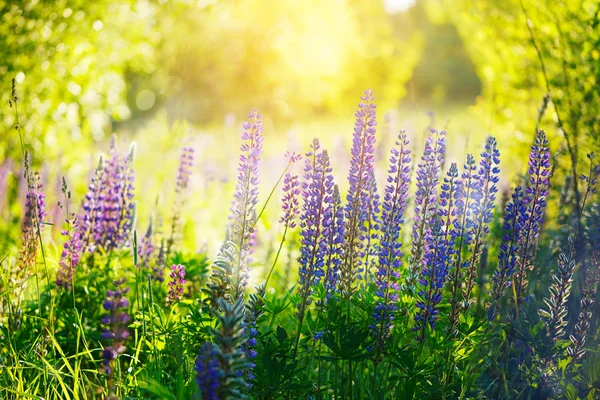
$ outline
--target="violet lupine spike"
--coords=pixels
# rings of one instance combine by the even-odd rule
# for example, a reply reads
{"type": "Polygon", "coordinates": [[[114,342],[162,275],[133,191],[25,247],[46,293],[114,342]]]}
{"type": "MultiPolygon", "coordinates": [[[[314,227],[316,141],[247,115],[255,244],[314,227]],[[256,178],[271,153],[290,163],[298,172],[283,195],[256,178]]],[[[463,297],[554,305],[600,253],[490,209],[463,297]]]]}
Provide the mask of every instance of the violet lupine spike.
{"type": "Polygon", "coordinates": [[[341,203],[341,197],[338,185],[334,185],[332,207],[331,213],[332,217],[330,224],[326,227],[327,231],[327,252],[325,264],[325,273],[324,282],[327,299],[337,289],[339,277],[339,270],[342,262],[344,239],[344,209],[341,203]]]}
{"type": "Polygon", "coordinates": [[[493,211],[498,191],[500,155],[495,138],[488,137],[484,150],[481,154],[480,166],[478,172],[478,180],[477,189],[474,193],[474,198],[475,202],[472,208],[471,215],[467,222],[471,226],[468,235],[468,251],[470,256],[466,265],[467,271],[467,281],[463,292],[464,306],[468,308],[474,300],[471,296],[473,288],[475,284],[477,271],[479,267],[481,255],[484,247],[485,239],[489,232],[489,225],[493,217],[493,211]]]}
{"type": "Polygon", "coordinates": [[[101,338],[107,343],[104,347],[102,354],[103,360],[102,369],[107,375],[111,376],[113,372],[112,365],[115,359],[126,350],[125,343],[129,335],[127,328],[130,318],[126,311],[130,305],[125,295],[129,292],[129,288],[123,288],[126,279],[119,279],[114,282],[115,290],[108,290],[106,299],[103,304],[103,308],[108,312],[102,318],[101,322],[104,326],[101,338]]]}
{"type": "Polygon", "coordinates": [[[154,240],[153,223],[151,219],[148,225],[146,232],[139,245],[138,250],[139,267],[146,271],[150,268],[154,255],[155,251],[154,240]]]}
{"type": "Polygon", "coordinates": [[[449,313],[450,325],[450,332],[453,333],[458,323],[462,305],[459,296],[464,280],[464,267],[468,267],[468,262],[462,259],[464,248],[470,244],[472,237],[472,232],[475,227],[472,215],[474,202],[479,190],[477,176],[477,167],[475,159],[472,154],[468,154],[464,166],[464,170],[458,183],[456,193],[456,215],[457,219],[454,228],[457,232],[458,238],[458,242],[452,269],[449,274],[451,281],[451,292],[452,296],[450,300],[451,308],[449,313]]]}
{"type": "Polygon", "coordinates": [[[411,287],[415,286],[417,280],[420,273],[423,260],[426,249],[427,230],[433,226],[433,219],[435,214],[436,202],[442,164],[444,163],[445,151],[446,147],[445,142],[445,131],[438,132],[437,130],[432,129],[426,141],[424,151],[420,162],[417,167],[416,176],[417,189],[415,195],[414,221],[411,235],[412,239],[411,252],[409,260],[409,269],[407,279],[407,284],[411,287]]]}
{"type": "Polygon", "coordinates": [[[182,300],[184,294],[186,281],[185,276],[186,276],[185,267],[182,265],[172,265],[171,269],[169,286],[169,290],[166,297],[166,306],[168,307],[182,300]]]}
{"type": "Polygon", "coordinates": [[[379,237],[379,232],[381,221],[381,200],[378,192],[376,179],[374,171],[373,169],[370,174],[369,185],[369,198],[366,222],[366,226],[361,233],[360,238],[365,244],[365,260],[364,262],[365,268],[363,279],[367,286],[372,272],[372,268],[371,264],[375,263],[374,259],[377,255],[377,241],[379,237]]]}
{"type": "Polygon", "coordinates": [[[56,286],[67,290],[71,290],[73,286],[73,279],[74,273],[79,263],[82,247],[78,218],[73,214],[66,221],[68,229],[62,231],[62,235],[65,236],[66,240],[63,246],[63,250],[61,254],[61,258],[59,262],[59,268],[57,272],[56,286]]]}
{"type": "Polygon", "coordinates": [[[231,209],[230,221],[233,221],[228,228],[228,238],[222,247],[213,267],[213,273],[208,288],[210,300],[215,307],[219,297],[225,297],[230,301],[234,301],[239,297],[243,296],[247,280],[247,270],[252,247],[253,235],[256,216],[255,208],[258,201],[259,167],[263,141],[263,131],[262,118],[257,109],[253,109],[248,116],[248,121],[243,125],[244,131],[241,136],[244,142],[240,148],[242,152],[238,169],[239,173],[231,209]]]}
{"type": "Polygon", "coordinates": [[[567,349],[567,354],[575,360],[580,359],[584,356],[586,351],[585,346],[588,331],[591,326],[598,283],[600,282],[600,228],[596,228],[595,233],[589,234],[592,244],[592,248],[591,263],[584,269],[585,278],[577,321],[574,327],[573,332],[569,337],[571,344],[567,349]]]}
{"type": "Polygon", "coordinates": [[[182,150],[178,171],[175,190],[175,199],[173,207],[173,213],[171,223],[171,235],[167,243],[167,252],[169,255],[174,245],[176,245],[182,234],[181,232],[182,226],[182,214],[186,198],[186,194],[189,184],[190,178],[194,164],[194,149],[190,147],[187,147],[182,150]]]}
{"type": "Polygon", "coordinates": [[[244,142],[240,148],[241,152],[238,170],[239,174],[231,210],[231,218],[234,222],[231,226],[231,240],[236,244],[238,253],[234,273],[232,292],[234,299],[244,294],[247,277],[248,256],[251,252],[251,244],[255,219],[255,208],[258,201],[259,167],[263,141],[263,132],[262,117],[256,108],[248,116],[248,121],[243,125],[244,131],[241,136],[244,142]]]}
{"type": "Polygon", "coordinates": [[[375,146],[376,120],[376,107],[372,90],[368,89],[361,98],[354,128],[349,175],[349,190],[346,198],[347,202],[345,208],[345,239],[344,258],[341,266],[340,289],[345,298],[349,299],[356,290],[353,282],[364,272],[365,241],[369,204],[369,181],[373,170],[375,146]]]}
{"type": "Polygon", "coordinates": [[[220,367],[217,355],[217,350],[214,344],[206,341],[202,346],[199,352],[195,365],[196,377],[196,381],[201,391],[203,400],[219,400],[217,393],[219,387],[220,367]]]}
{"type": "Polygon", "coordinates": [[[121,203],[119,207],[120,211],[117,239],[117,244],[118,248],[127,247],[130,245],[131,237],[135,214],[135,204],[134,200],[135,192],[135,172],[134,167],[135,143],[131,145],[129,154],[127,158],[123,163],[122,168],[123,172],[122,193],[120,197],[121,203]]]}
{"type": "Polygon", "coordinates": [[[289,172],[285,174],[283,186],[283,194],[282,205],[283,215],[279,222],[284,224],[287,228],[294,228],[296,225],[296,217],[299,213],[299,204],[298,197],[300,194],[300,185],[298,175],[289,172]]]}
{"type": "Polygon", "coordinates": [[[533,268],[536,254],[538,239],[542,225],[549,189],[550,167],[550,153],[546,136],[544,131],[538,131],[535,142],[531,147],[528,166],[528,182],[523,199],[524,206],[519,216],[519,223],[522,228],[519,235],[518,264],[514,280],[517,300],[518,304],[524,301],[528,284],[527,277],[527,270],[533,268]]]}
{"type": "Polygon", "coordinates": [[[22,242],[19,257],[18,266],[13,277],[16,287],[16,298],[22,292],[25,281],[35,266],[39,244],[39,239],[38,234],[42,230],[44,219],[46,215],[45,208],[45,196],[43,192],[39,174],[37,173],[31,173],[27,180],[28,184],[28,190],[26,195],[22,225],[22,242]]]}
{"type": "Polygon", "coordinates": [[[525,206],[523,202],[524,193],[522,187],[516,187],[512,195],[512,199],[507,205],[503,229],[504,231],[498,257],[498,264],[497,269],[494,273],[492,281],[492,286],[490,295],[491,299],[488,308],[487,315],[489,321],[493,321],[498,314],[502,298],[506,289],[512,286],[512,278],[515,272],[517,261],[517,252],[519,248],[519,234],[523,227],[520,225],[519,216],[525,206]]]}
{"type": "Polygon", "coordinates": [[[89,186],[82,206],[83,214],[80,219],[81,223],[79,227],[82,240],[82,248],[84,253],[94,253],[99,239],[96,235],[97,231],[96,225],[98,221],[98,216],[101,212],[102,202],[103,179],[104,173],[104,161],[101,156],[96,170],[89,186]]]}
{"type": "Polygon", "coordinates": [[[438,306],[442,299],[443,291],[455,252],[454,248],[458,232],[453,228],[457,223],[455,208],[456,193],[459,181],[457,164],[452,163],[442,185],[438,205],[437,215],[433,222],[434,227],[431,232],[427,232],[425,256],[424,255],[422,274],[419,281],[421,287],[419,291],[419,299],[416,305],[419,310],[414,318],[416,323],[413,329],[418,332],[417,339],[422,341],[425,337],[427,324],[433,330],[435,328],[439,311],[438,306]]]}
{"type": "Polygon", "coordinates": [[[330,229],[334,218],[332,205],[334,186],[333,178],[327,150],[320,151],[319,141],[315,139],[312,145],[312,152],[307,153],[305,163],[303,189],[303,197],[304,201],[300,218],[301,238],[299,280],[299,294],[302,299],[298,308],[298,316],[301,323],[303,319],[305,310],[308,305],[314,286],[318,285],[324,273],[325,258],[327,254],[327,229],[330,229]]]}
{"type": "Polygon", "coordinates": [[[377,288],[376,295],[377,301],[373,315],[374,321],[371,327],[374,343],[374,348],[375,353],[373,359],[377,363],[382,361],[383,353],[393,325],[394,315],[397,310],[396,302],[398,298],[400,271],[402,266],[401,235],[401,228],[403,224],[410,179],[410,169],[411,159],[409,145],[405,132],[401,132],[395,147],[391,149],[390,163],[388,171],[387,184],[384,191],[381,220],[382,221],[380,242],[378,252],[378,266],[375,283],[377,288]]]}

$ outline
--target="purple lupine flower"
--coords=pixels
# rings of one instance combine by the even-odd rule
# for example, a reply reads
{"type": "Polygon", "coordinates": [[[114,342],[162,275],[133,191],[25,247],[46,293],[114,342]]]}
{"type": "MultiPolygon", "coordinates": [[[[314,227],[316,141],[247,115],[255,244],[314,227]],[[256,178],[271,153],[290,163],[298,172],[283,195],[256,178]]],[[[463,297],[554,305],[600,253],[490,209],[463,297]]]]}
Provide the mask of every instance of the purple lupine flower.
{"type": "Polygon", "coordinates": [[[213,273],[208,288],[211,302],[216,305],[218,297],[226,297],[233,300],[243,295],[247,280],[247,267],[252,249],[251,245],[255,225],[256,215],[255,208],[258,201],[258,189],[259,179],[258,170],[262,151],[263,135],[262,117],[256,108],[248,116],[248,121],[243,125],[244,131],[241,137],[244,142],[241,147],[241,152],[235,194],[232,203],[228,239],[221,249],[213,266],[213,273]]]}
{"type": "Polygon", "coordinates": [[[79,263],[82,246],[78,221],[76,216],[72,213],[71,218],[66,218],[67,229],[62,231],[62,235],[66,238],[59,263],[59,268],[57,272],[56,285],[61,288],[68,290],[72,289],[74,272],[79,263]]]}
{"type": "Polygon", "coordinates": [[[390,163],[382,208],[382,225],[378,256],[378,269],[376,275],[376,297],[378,298],[373,315],[375,322],[370,326],[374,340],[374,348],[376,352],[373,358],[376,363],[380,362],[388,339],[393,326],[394,316],[397,309],[396,302],[398,298],[399,285],[397,281],[400,277],[400,269],[402,265],[401,236],[401,228],[403,223],[410,178],[410,167],[411,159],[409,145],[405,132],[401,132],[395,147],[391,149],[390,163]]]}
{"type": "Polygon", "coordinates": [[[418,165],[416,173],[416,178],[417,188],[415,196],[414,222],[412,232],[412,238],[411,253],[409,261],[409,274],[407,278],[407,282],[409,286],[414,286],[418,278],[426,249],[427,229],[433,225],[433,220],[435,213],[437,194],[441,170],[445,155],[445,131],[439,132],[433,129],[427,139],[421,161],[418,165]]]}
{"type": "Polygon", "coordinates": [[[27,178],[28,186],[25,203],[25,210],[22,223],[22,245],[19,257],[19,274],[17,281],[25,279],[27,275],[35,265],[37,253],[39,246],[39,239],[38,234],[42,229],[45,216],[45,196],[43,192],[39,174],[37,172],[32,174],[27,178]]]}
{"type": "Polygon", "coordinates": [[[111,376],[113,371],[112,364],[115,359],[126,350],[125,342],[129,336],[127,328],[130,318],[126,311],[129,306],[129,302],[125,296],[129,292],[129,288],[123,288],[126,279],[119,279],[114,282],[115,290],[108,290],[106,299],[103,304],[103,308],[108,312],[101,319],[102,325],[104,325],[101,337],[107,343],[104,347],[102,354],[103,360],[102,369],[107,375],[111,376]]]}
{"type": "Polygon", "coordinates": [[[216,348],[211,342],[207,342],[202,345],[195,364],[196,377],[196,381],[201,391],[203,400],[218,400],[217,391],[219,387],[220,369],[216,348]]]}
{"type": "Polygon", "coordinates": [[[471,238],[474,225],[472,218],[472,209],[478,189],[477,174],[477,167],[475,159],[472,154],[468,154],[460,180],[457,185],[455,207],[456,205],[456,223],[453,228],[457,231],[458,241],[452,268],[449,274],[452,298],[450,299],[451,309],[449,315],[451,332],[453,332],[457,325],[461,309],[461,303],[459,297],[460,289],[464,279],[463,268],[468,266],[468,262],[462,259],[464,247],[469,245],[471,238]]]}
{"type": "Polygon", "coordinates": [[[133,167],[135,148],[133,144],[128,155],[124,160],[119,157],[116,142],[116,136],[113,136],[109,153],[109,157],[105,160],[101,159],[98,167],[90,185],[83,204],[83,215],[81,219],[81,234],[84,251],[91,253],[100,248],[107,251],[117,250],[129,245],[135,212],[134,193],[135,171],[133,167]]]}
{"type": "Polygon", "coordinates": [[[500,168],[499,170],[500,155],[495,138],[488,137],[484,150],[481,154],[481,158],[476,189],[473,196],[475,201],[471,210],[471,215],[467,220],[468,228],[468,252],[470,256],[465,266],[468,270],[467,275],[468,278],[463,293],[465,307],[469,307],[473,301],[471,295],[475,282],[477,270],[478,269],[485,239],[489,231],[489,225],[493,216],[494,205],[498,191],[497,185],[499,178],[500,168]]]}
{"type": "Polygon", "coordinates": [[[180,159],[175,191],[175,201],[173,207],[173,212],[171,224],[171,235],[167,243],[167,252],[169,255],[172,249],[181,235],[181,226],[182,214],[186,198],[186,192],[189,185],[190,177],[192,173],[192,169],[194,164],[194,149],[190,147],[187,147],[183,149],[180,159]]]}
{"type": "Polygon", "coordinates": [[[99,215],[101,213],[102,205],[103,176],[104,176],[103,158],[100,158],[98,166],[93,176],[82,205],[83,214],[80,220],[81,222],[79,226],[82,243],[83,253],[94,253],[97,243],[100,239],[97,234],[96,222],[99,222],[99,215]]]}
{"type": "Polygon", "coordinates": [[[369,188],[368,205],[366,222],[367,226],[365,230],[361,232],[360,237],[365,244],[364,279],[365,284],[368,285],[371,272],[371,264],[375,263],[375,258],[377,255],[377,241],[379,237],[378,233],[380,228],[381,200],[377,188],[377,184],[374,170],[372,170],[370,174],[370,178],[368,182],[369,188]]]}
{"type": "Polygon", "coordinates": [[[284,195],[282,201],[282,208],[284,213],[279,222],[285,224],[286,227],[293,228],[296,226],[295,218],[299,213],[299,207],[298,196],[300,193],[300,184],[298,179],[298,175],[287,172],[285,175],[283,188],[284,195]]]}
{"type": "Polygon", "coordinates": [[[298,308],[298,315],[301,322],[303,318],[306,306],[311,302],[309,298],[313,291],[313,287],[319,283],[324,274],[323,270],[328,249],[327,235],[334,219],[332,206],[334,185],[331,167],[328,154],[326,150],[319,151],[321,146],[316,138],[311,146],[312,152],[307,153],[304,172],[303,193],[304,201],[300,217],[301,237],[299,280],[299,294],[302,299],[298,308]]]}
{"type": "Polygon", "coordinates": [[[365,239],[368,232],[368,225],[367,220],[368,216],[370,188],[369,183],[373,169],[375,148],[376,118],[376,107],[372,90],[368,89],[361,98],[354,128],[353,141],[348,179],[349,183],[349,190],[346,198],[347,202],[345,208],[345,239],[344,258],[341,266],[340,287],[342,293],[348,300],[355,291],[354,282],[364,272],[365,239]]]}
{"type": "Polygon", "coordinates": [[[144,236],[142,239],[138,248],[139,265],[142,269],[147,271],[151,265],[155,251],[154,240],[153,223],[151,219],[148,225],[148,227],[144,236]]]}
{"type": "Polygon", "coordinates": [[[521,230],[519,230],[518,265],[515,277],[515,288],[518,304],[524,301],[524,294],[527,289],[527,269],[533,269],[538,239],[541,228],[549,190],[550,166],[550,153],[546,136],[544,131],[538,131],[534,144],[531,149],[528,166],[528,182],[523,199],[523,207],[518,217],[521,230]]]}
{"type": "Polygon", "coordinates": [[[327,252],[325,260],[325,272],[324,283],[328,299],[334,291],[335,292],[338,284],[339,272],[340,266],[342,262],[344,239],[344,209],[341,203],[341,199],[338,185],[334,185],[331,217],[326,223],[324,233],[327,239],[327,252]]]}
{"type": "Polygon", "coordinates": [[[419,299],[416,305],[419,310],[414,318],[416,323],[413,329],[420,332],[416,338],[420,340],[424,340],[427,325],[434,329],[437,321],[438,307],[442,300],[442,293],[455,252],[454,248],[457,235],[457,231],[453,228],[457,223],[455,204],[458,184],[458,169],[456,164],[452,163],[442,185],[438,206],[437,215],[433,222],[433,229],[426,234],[426,246],[422,272],[419,282],[421,286],[419,293],[419,299]]]}
{"type": "Polygon", "coordinates": [[[169,306],[180,301],[183,297],[184,291],[184,287],[186,283],[185,276],[186,276],[185,267],[182,265],[171,265],[171,271],[170,275],[171,281],[168,283],[169,287],[169,291],[166,298],[166,306],[169,306]]]}
{"type": "Polygon", "coordinates": [[[498,264],[497,269],[494,273],[492,283],[492,287],[490,295],[491,299],[488,309],[488,318],[491,322],[498,314],[498,309],[500,305],[500,301],[504,293],[505,289],[512,285],[512,277],[515,271],[517,260],[517,251],[519,247],[519,234],[523,227],[520,225],[519,216],[525,206],[523,202],[524,193],[522,187],[516,187],[512,195],[512,200],[508,203],[504,219],[504,232],[498,258],[498,264]]]}

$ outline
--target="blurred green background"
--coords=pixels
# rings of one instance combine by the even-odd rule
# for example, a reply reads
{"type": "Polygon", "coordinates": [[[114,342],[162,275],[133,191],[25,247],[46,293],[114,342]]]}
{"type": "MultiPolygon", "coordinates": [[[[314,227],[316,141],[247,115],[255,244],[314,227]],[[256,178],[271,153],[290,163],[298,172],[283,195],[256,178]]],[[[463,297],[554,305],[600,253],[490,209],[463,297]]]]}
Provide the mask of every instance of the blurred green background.
{"type": "MultiPolygon", "coordinates": [[[[336,179],[344,186],[354,111],[363,89],[373,88],[378,103],[379,139],[378,161],[382,166],[398,129],[406,129],[418,152],[428,126],[449,130],[449,158],[462,164],[466,152],[478,152],[488,133],[497,137],[502,154],[503,188],[522,170],[536,128],[546,128],[557,160],[558,188],[583,169],[576,161],[598,146],[600,131],[599,89],[600,63],[599,5],[597,1],[487,0],[238,0],[10,1],[0,0],[0,72],[2,91],[0,154],[0,234],[19,235],[8,227],[17,223],[24,186],[19,183],[21,158],[19,140],[14,130],[15,117],[8,105],[12,78],[16,78],[21,123],[34,166],[42,172],[50,205],[57,203],[61,176],[66,176],[78,205],[86,189],[88,178],[114,131],[119,134],[124,150],[130,141],[137,142],[138,231],[143,228],[156,203],[171,204],[180,148],[189,144],[195,148],[197,157],[185,237],[190,247],[216,246],[223,237],[232,187],[242,121],[251,107],[258,107],[265,118],[265,156],[263,162],[263,195],[269,192],[285,165],[284,151],[306,152],[309,141],[316,135],[333,154],[336,179]]],[[[273,201],[259,229],[270,230],[278,204],[273,201]]],[[[61,218],[57,209],[54,220],[60,225],[61,218]]],[[[574,198],[579,189],[571,186],[574,198]]]]}

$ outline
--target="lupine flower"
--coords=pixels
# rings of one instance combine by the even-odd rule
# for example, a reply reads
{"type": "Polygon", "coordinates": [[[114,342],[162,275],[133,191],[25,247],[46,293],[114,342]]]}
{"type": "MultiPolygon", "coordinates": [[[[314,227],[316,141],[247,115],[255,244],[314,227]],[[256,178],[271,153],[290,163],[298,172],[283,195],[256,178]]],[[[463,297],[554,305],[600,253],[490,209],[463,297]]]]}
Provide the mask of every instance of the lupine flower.
{"type": "Polygon", "coordinates": [[[83,216],[79,219],[82,221],[80,225],[80,234],[82,241],[83,252],[88,253],[93,253],[96,248],[96,244],[101,239],[97,234],[96,224],[100,219],[99,215],[101,212],[102,206],[101,202],[103,197],[102,192],[103,188],[104,164],[103,158],[100,158],[98,165],[87,191],[82,207],[83,211],[83,216]]]}
{"type": "Polygon", "coordinates": [[[182,265],[172,265],[171,268],[169,287],[166,299],[166,305],[169,306],[180,301],[183,297],[184,291],[184,285],[186,284],[185,275],[186,277],[185,267],[182,265]]]}
{"type": "Polygon", "coordinates": [[[498,266],[493,276],[491,293],[490,294],[491,300],[488,306],[488,318],[490,321],[494,320],[497,314],[501,299],[506,289],[512,285],[512,279],[517,263],[517,250],[519,247],[519,233],[522,228],[519,222],[519,216],[524,207],[523,200],[524,195],[521,187],[516,187],[512,195],[512,200],[507,205],[503,228],[504,232],[498,258],[498,266]]]}
{"type": "Polygon", "coordinates": [[[111,376],[113,372],[112,365],[115,359],[126,350],[125,342],[129,335],[127,328],[130,318],[126,311],[129,306],[129,302],[125,296],[129,292],[129,288],[122,287],[126,279],[121,279],[114,282],[116,289],[107,291],[107,297],[103,304],[103,308],[108,312],[102,318],[101,322],[104,326],[101,338],[108,344],[104,346],[102,354],[103,360],[103,370],[107,375],[111,376]]]}
{"type": "Polygon", "coordinates": [[[468,250],[470,257],[466,266],[468,279],[463,294],[465,307],[469,307],[473,300],[471,295],[475,282],[477,270],[478,269],[485,239],[489,231],[489,225],[492,220],[495,200],[498,191],[497,184],[499,180],[498,176],[500,172],[499,166],[500,160],[500,155],[495,138],[488,137],[484,150],[481,154],[480,166],[478,173],[476,190],[474,192],[474,202],[472,210],[472,216],[466,220],[470,227],[468,234],[468,250]]]}
{"type": "Polygon", "coordinates": [[[284,195],[282,201],[283,202],[282,207],[284,213],[279,222],[285,224],[286,227],[293,228],[296,226],[295,218],[299,213],[299,207],[298,196],[300,193],[300,184],[297,175],[288,172],[285,175],[283,189],[284,195]]]}
{"type": "Polygon", "coordinates": [[[528,286],[526,271],[533,268],[538,239],[541,227],[549,189],[550,165],[550,155],[547,138],[544,131],[538,131],[534,144],[531,148],[528,166],[528,182],[523,199],[523,206],[518,218],[518,222],[521,227],[519,231],[518,266],[514,280],[516,285],[516,297],[519,304],[524,300],[523,295],[528,286]]]}
{"type": "Polygon", "coordinates": [[[202,400],[219,400],[217,393],[219,386],[220,373],[219,362],[217,358],[217,351],[213,343],[206,342],[202,345],[195,364],[196,380],[202,394],[202,400]]]}
{"type": "Polygon", "coordinates": [[[62,231],[62,235],[66,238],[61,256],[57,273],[56,284],[58,287],[70,290],[73,284],[73,275],[79,263],[82,246],[79,227],[77,218],[73,214],[70,218],[66,219],[68,229],[62,231]]]}
{"type": "Polygon", "coordinates": [[[167,243],[167,254],[170,254],[172,248],[181,235],[181,224],[182,214],[185,202],[186,193],[189,183],[190,177],[192,173],[192,168],[194,164],[194,152],[193,148],[187,147],[182,150],[177,178],[175,192],[175,200],[173,208],[173,213],[171,225],[171,235],[167,243]]]}
{"type": "Polygon", "coordinates": [[[325,259],[325,272],[324,283],[328,299],[338,286],[339,271],[342,261],[344,238],[344,210],[342,206],[340,194],[338,185],[334,185],[331,215],[331,220],[324,222],[324,233],[327,238],[327,253],[325,259]]]}
{"type": "Polygon", "coordinates": [[[443,290],[453,258],[457,231],[453,228],[456,223],[455,205],[458,182],[458,170],[456,164],[452,163],[441,187],[437,215],[433,222],[434,226],[431,232],[427,231],[426,240],[426,247],[421,278],[419,282],[421,287],[419,291],[419,299],[416,305],[419,310],[414,318],[416,323],[413,330],[420,331],[417,337],[420,341],[424,339],[427,324],[434,330],[437,320],[438,306],[442,299],[443,290]]]}
{"type": "Polygon", "coordinates": [[[556,272],[552,274],[552,284],[549,289],[551,297],[543,299],[547,309],[541,309],[537,312],[547,321],[548,333],[551,338],[555,341],[559,339],[564,335],[567,322],[565,319],[568,312],[567,305],[567,301],[571,291],[573,274],[576,266],[575,259],[575,245],[572,239],[569,237],[569,245],[570,249],[567,254],[561,251],[558,258],[558,268],[556,272]]]}
{"type": "Polygon", "coordinates": [[[600,281],[600,227],[593,236],[592,263],[585,270],[585,279],[580,302],[580,309],[576,323],[573,332],[569,337],[571,344],[567,349],[567,354],[575,360],[582,358],[585,353],[585,346],[587,334],[591,326],[596,293],[598,284],[600,281]]]}
{"type": "Polygon", "coordinates": [[[302,299],[298,308],[298,315],[301,322],[303,320],[305,308],[310,302],[309,298],[315,285],[319,283],[324,274],[323,270],[328,249],[327,233],[326,229],[331,227],[334,218],[332,205],[334,185],[328,154],[326,150],[320,151],[319,142],[316,138],[311,146],[313,151],[307,154],[304,171],[303,194],[304,201],[300,218],[301,238],[299,280],[299,294],[302,299]]]}
{"type": "Polygon", "coordinates": [[[371,264],[375,262],[374,259],[377,255],[377,241],[379,237],[379,231],[381,222],[380,219],[381,207],[380,200],[380,196],[377,189],[377,184],[374,170],[372,170],[370,175],[369,184],[369,198],[366,222],[367,226],[360,236],[361,240],[365,243],[364,282],[368,285],[371,272],[371,264]]]}
{"type": "Polygon", "coordinates": [[[39,247],[39,234],[42,229],[45,216],[45,196],[43,192],[38,172],[31,174],[27,177],[28,187],[25,203],[25,210],[22,225],[22,243],[19,256],[18,267],[15,271],[14,279],[17,299],[23,289],[28,275],[35,266],[37,254],[39,247]]]}
{"type": "Polygon", "coordinates": [[[418,165],[416,175],[417,189],[415,195],[415,199],[414,222],[412,232],[412,241],[409,270],[409,275],[407,278],[407,282],[410,286],[414,285],[419,273],[421,270],[426,244],[427,228],[432,226],[435,213],[436,201],[441,170],[445,155],[445,131],[438,132],[432,128],[430,136],[427,139],[421,161],[418,165]]]}
{"type": "Polygon", "coordinates": [[[349,175],[349,190],[346,198],[347,202],[345,208],[345,240],[344,257],[341,267],[340,288],[343,295],[349,299],[355,291],[354,282],[364,271],[365,240],[368,227],[367,221],[368,215],[370,189],[369,182],[373,170],[375,146],[376,120],[376,106],[373,102],[375,97],[369,88],[361,98],[354,128],[349,175]]]}
{"type": "Polygon", "coordinates": [[[249,255],[251,251],[251,241],[255,223],[255,207],[258,201],[258,186],[259,182],[258,171],[263,140],[263,131],[262,118],[257,109],[253,109],[248,116],[248,121],[243,125],[244,131],[241,137],[245,142],[241,147],[240,163],[238,169],[239,174],[231,209],[230,239],[224,244],[213,268],[213,273],[208,288],[211,300],[215,304],[218,297],[226,296],[231,297],[232,301],[243,295],[247,279],[247,268],[249,255]]]}
{"type": "Polygon", "coordinates": [[[153,223],[151,219],[145,234],[140,243],[138,250],[139,265],[142,269],[147,270],[150,266],[152,262],[155,251],[154,240],[153,223]]]}
{"type": "Polygon", "coordinates": [[[399,285],[397,281],[400,277],[400,269],[402,265],[401,236],[401,228],[404,222],[404,214],[410,178],[410,167],[411,159],[405,132],[401,132],[395,147],[391,149],[390,164],[388,171],[387,185],[385,187],[381,219],[382,223],[378,259],[378,267],[376,275],[376,293],[377,301],[373,315],[374,321],[370,327],[373,334],[375,354],[373,358],[375,362],[380,362],[387,341],[389,337],[397,308],[396,303],[398,296],[399,285]]]}

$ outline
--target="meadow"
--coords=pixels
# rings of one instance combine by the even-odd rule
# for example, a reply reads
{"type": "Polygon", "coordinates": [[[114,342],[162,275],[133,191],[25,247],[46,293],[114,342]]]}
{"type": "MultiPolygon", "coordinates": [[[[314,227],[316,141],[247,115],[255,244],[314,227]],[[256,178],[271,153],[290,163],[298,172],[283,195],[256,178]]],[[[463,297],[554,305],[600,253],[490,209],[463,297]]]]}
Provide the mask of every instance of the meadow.
{"type": "Polygon", "coordinates": [[[18,399],[600,399],[600,344],[598,286],[600,282],[600,162],[599,7],[595,1],[561,7],[535,2],[459,2],[417,1],[404,11],[391,12],[375,1],[301,9],[292,1],[212,5],[181,2],[99,2],[95,5],[4,3],[0,0],[0,33],[9,32],[0,47],[0,76],[8,90],[1,96],[0,189],[0,398],[18,399]],[[457,55],[461,86],[447,76],[436,84],[433,76],[456,73],[430,64],[450,26],[462,40],[449,49],[469,55],[475,68],[457,55]],[[256,16],[284,24],[279,34],[250,22],[256,16]],[[189,27],[198,28],[197,51],[187,60],[189,27]],[[564,16],[564,22],[548,23],[553,13],[564,16]],[[183,27],[162,39],[178,20],[183,27]],[[282,67],[293,58],[300,64],[290,70],[282,67]],[[329,21],[327,29],[305,21],[329,21]],[[416,27],[425,20],[432,25],[421,32],[416,27]],[[244,46],[239,59],[231,54],[244,46]]]}

